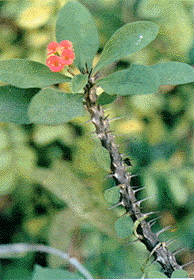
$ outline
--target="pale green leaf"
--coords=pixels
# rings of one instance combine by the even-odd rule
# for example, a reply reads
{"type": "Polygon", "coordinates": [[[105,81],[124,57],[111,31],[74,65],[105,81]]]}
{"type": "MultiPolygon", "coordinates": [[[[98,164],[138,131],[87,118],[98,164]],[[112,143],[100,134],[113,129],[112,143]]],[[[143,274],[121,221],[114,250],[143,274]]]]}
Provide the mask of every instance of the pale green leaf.
{"type": "Polygon", "coordinates": [[[158,77],[156,76],[154,72],[150,67],[138,64],[133,64],[129,69],[116,72],[108,76],[101,80],[97,81],[98,85],[100,85],[108,94],[113,95],[115,94],[120,95],[127,95],[146,94],[150,94],[158,91],[159,85],[158,77]]]}
{"type": "Polygon", "coordinates": [[[105,189],[104,196],[105,198],[109,203],[116,204],[119,202],[120,194],[120,186],[116,186],[111,188],[110,188],[106,190],[105,189]]]}
{"type": "Polygon", "coordinates": [[[74,65],[78,67],[81,71],[86,70],[86,64],[87,64],[89,72],[92,66],[93,59],[98,49],[99,43],[99,37],[97,29],[93,18],[89,11],[80,3],[76,1],[68,1],[62,8],[59,12],[56,24],[56,38],[58,43],[64,40],[69,40],[73,43],[73,47],[75,55],[74,65]]]}
{"type": "Polygon", "coordinates": [[[99,62],[95,68],[95,73],[100,69],[113,62],[120,59],[132,54],[142,49],[147,46],[150,42],[154,40],[157,35],[159,30],[159,26],[152,22],[144,21],[140,21],[138,22],[134,22],[126,24],[115,32],[105,46],[100,58],[99,62]]]}
{"type": "Polygon", "coordinates": [[[83,102],[83,97],[79,95],[68,94],[52,89],[48,88],[40,91],[37,95],[33,97],[29,105],[28,110],[28,114],[31,122],[42,124],[47,124],[52,125],[67,122],[77,117],[82,115],[84,113],[83,102]]]}
{"type": "Polygon", "coordinates": [[[28,60],[22,59],[12,59],[10,60],[0,61],[0,80],[8,83],[9,84],[19,88],[41,88],[45,87],[59,83],[70,82],[71,80],[70,78],[63,75],[59,73],[51,72],[51,71],[47,66],[40,63],[28,60]]]}

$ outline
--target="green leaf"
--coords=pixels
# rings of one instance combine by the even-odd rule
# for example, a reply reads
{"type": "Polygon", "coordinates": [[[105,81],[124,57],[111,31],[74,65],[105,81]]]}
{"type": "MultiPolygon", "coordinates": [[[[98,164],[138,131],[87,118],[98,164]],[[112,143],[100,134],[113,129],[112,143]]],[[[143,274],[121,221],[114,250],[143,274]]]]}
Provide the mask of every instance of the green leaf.
{"type": "Polygon", "coordinates": [[[176,270],[172,273],[171,278],[188,278],[189,277],[187,271],[179,269],[176,270]]]}
{"type": "Polygon", "coordinates": [[[116,94],[114,95],[110,95],[104,92],[102,92],[102,95],[101,93],[97,100],[97,103],[102,106],[105,105],[109,104],[113,102],[117,99],[117,95],[116,94]]]}
{"type": "Polygon", "coordinates": [[[87,83],[88,79],[88,75],[84,75],[80,74],[75,76],[74,76],[72,80],[72,87],[73,93],[78,93],[79,91],[83,91],[83,89],[87,83]]]}
{"type": "Polygon", "coordinates": [[[113,204],[115,204],[119,202],[120,194],[120,186],[117,186],[110,188],[106,190],[105,189],[104,195],[105,199],[109,202],[113,204]]]}
{"type": "Polygon", "coordinates": [[[189,65],[185,63],[179,62],[168,62],[166,63],[162,63],[150,66],[150,68],[156,72],[158,76],[160,84],[161,85],[176,85],[189,83],[194,82],[194,68],[189,65]]]}
{"type": "Polygon", "coordinates": [[[99,38],[97,29],[93,18],[89,11],[81,4],[76,1],[68,1],[62,8],[59,12],[56,24],[56,38],[58,42],[65,40],[69,40],[73,43],[73,47],[75,55],[74,65],[78,67],[81,71],[86,68],[85,64],[87,64],[89,72],[93,64],[92,63],[93,59],[98,49],[99,45],[99,38]]]}
{"type": "Polygon", "coordinates": [[[147,278],[152,279],[154,279],[157,278],[155,279],[160,278],[158,279],[163,278],[168,278],[166,275],[159,271],[146,271],[144,275],[144,279],[147,278]]]}
{"type": "Polygon", "coordinates": [[[22,89],[11,86],[2,86],[4,87],[0,87],[0,121],[2,122],[6,122],[22,124],[27,124],[31,123],[27,113],[27,109],[31,99],[40,89],[36,88],[28,89],[22,89]]]}
{"type": "Polygon", "coordinates": [[[65,279],[84,279],[84,277],[80,278],[81,277],[77,274],[71,273],[71,272],[59,269],[54,269],[44,268],[38,265],[35,265],[34,274],[32,280],[52,280],[65,279]]]}
{"type": "Polygon", "coordinates": [[[108,150],[107,150],[103,147],[97,147],[96,149],[95,147],[93,154],[98,164],[101,168],[103,168],[108,172],[110,171],[110,167],[111,163],[110,156],[108,150]]]}
{"type": "Polygon", "coordinates": [[[115,226],[116,233],[118,237],[123,238],[130,236],[133,232],[133,222],[130,216],[131,215],[127,215],[123,216],[116,221],[115,226]]]}
{"type": "Polygon", "coordinates": [[[154,92],[158,91],[159,86],[159,82],[157,77],[154,72],[150,67],[138,64],[133,64],[129,69],[116,72],[106,77],[101,80],[97,81],[97,84],[101,86],[107,93],[113,95],[113,94],[122,95],[148,94],[154,93],[154,92]]]}
{"type": "Polygon", "coordinates": [[[19,88],[41,88],[45,87],[59,83],[62,83],[71,81],[71,79],[59,73],[55,73],[51,71],[48,67],[40,63],[28,60],[22,59],[10,59],[12,60],[0,61],[0,80],[8,83],[19,88]]]}
{"type": "Polygon", "coordinates": [[[41,90],[37,95],[35,95],[32,99],[29,105],[28,110],[28,114],[31,121],[32,122],[40,124],[47,124],[52,125],[67,122],[83,114],[84,114],[83,101],[82,102],[83,97],[79,95],[68,94],[52,89],[49,88],[41,90]]]}
{"type": "Polygon", "coordinates": [[[132,54],[142,49],[146,46],[152,41],[154,40],[157,35],[159,30],[159,26],[152,22],[144,21],[140,21],[138,22],[134,22],[126,24],[115,32],[105,46],[100,58],[99,62],[95,68],[95,73],[100,69],[113,62],[120,59],[132,54]]]}

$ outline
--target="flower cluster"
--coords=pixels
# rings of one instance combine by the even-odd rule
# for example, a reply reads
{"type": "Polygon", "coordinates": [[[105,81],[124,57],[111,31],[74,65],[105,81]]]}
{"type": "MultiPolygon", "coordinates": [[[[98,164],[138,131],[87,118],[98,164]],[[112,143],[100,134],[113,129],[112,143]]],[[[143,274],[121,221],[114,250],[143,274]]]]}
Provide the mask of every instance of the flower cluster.
{"type": "Polygon", "coordinates": [[[72,64],[75,57],[75,56],[72,44],[73,43],[68,40],[64,40],[59,43],[59,45],[56,41],[52,41],[47,47],[47,55],[48,57],[46,63],[52,72],[57,72],[61,71],[64,67],[65,65],[69,65],[72,64]]]}

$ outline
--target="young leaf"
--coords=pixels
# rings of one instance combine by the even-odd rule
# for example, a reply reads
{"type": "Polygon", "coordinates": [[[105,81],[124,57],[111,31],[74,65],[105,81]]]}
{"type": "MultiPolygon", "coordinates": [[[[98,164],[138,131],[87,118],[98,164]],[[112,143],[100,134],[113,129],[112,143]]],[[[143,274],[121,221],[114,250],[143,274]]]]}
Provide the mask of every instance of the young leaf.
{"type": "Polygon", "coordinates": [[[126,24],[115,32],[105,46],[99,61],[95,69],[95,73],[100,69],[113,62],[136,52],[147,46],[150,42],[154,40],[157,35],[159,30],[159,26],[152,22],[144,21],[140,21],[138,22],[134,22],[126,24]]]}
{"type": "Polygon", "coordinates": [[[159,83],[158,78],[155,74],[150,67],[138,64],[133,64],[129,69],[116,72],[106,77],[101,80],[97,81],[97,84],[101,86],[107,93],[113,95],[113,94],[122,95],[148,94],[153,93],[157,91],[159,87],[159,83]]]}
{"type": "Polygon", "coordinates": [[[52,125],[67,122],[83,114],[84,112],[83,105],[82,96],[78,95],[67,94],[53,89],[48,88],[42,90],[36,95],[32,99],[29,105],[28,110],[28,114],[31,122],[42,124],[47,124],[52,125]]]}
{"type": "Polygon", "coordinates": [[[74,76],[72,80],[72,87],[73,93],[77,93],[82,90],[83,92],[83,89],[87,83],[88,79],[88,75],[84,75],[80,74],[75,76],[74,76]]]}
{"type": "Polygon", "coordinates": [[[22,124],[27,124],[31,123],[31,122],[27,114],[27,109],[31,99],[40,89],[38,88],[26,89],[22,89],[11,86],[7,85],[9,86],[4,86],[0,87],[0,121],[2,122],[6,122],[22,124]]]}
{"type": "Polygon", "coordinates": [[[118,219],[115,223],[115,227],[116,233],[118,237],[123,238],[130,236],[133,232],[133,222],[130,216],[129,215],[125,215],[118,219]]]}
{"type": "Polygon", "coordinates": [[[116,186],[111,188],[110,188],[106,190],[105,189],[104,195],[105,199],[109,202],[115,204],[119,202],[120,194],[120,186],[116,186]]]}
{"type": "Polygon", "coordinates": [[[93,18],[89,11],[81,4],[76,1],[68,1],[62,8],[59,12],[56,24],[56,38],[58,43],[64,40],[69,40],[73,43],[73,47],[75,55],[74,65],[78,67],[80,71],[84,70],[86,68],[85,64],[87,64],[89,72],[90,71],[92,64],[93,59],[98,49],[99,43],[99,37],[97,29],[93,18]]]}
{"type": "Polygon", "coordinates": [[[49,68],[46,66],[40,63],[28,60],[22,59],[12,59],[10,60],[0,61],[0,80],[8,83],[16,87],[21,88],[41,88],[45,87],[59,83],[62,83],[71,81],[71,79],[59,73],[55,73],[51,72],[49,68]]]}
{"type": "Polygon", "coordinates": [[[189,65],[185,63],[179,62],[168,62],[166,63],[162,63],[150,66],[150,68],[156,72],[158,76],[160,84],[161,85],[176,85],[189,83],[194,82],[194,68],[189,65]]]}
{"type": "Polygon", "coordinates": [[[117,95],[110,95],[104,92],[102,92],[98,98],[97,101],[98,104],[104,106],[102,105],[106,105],[109,104],[113,102],[117,99],[117,95]]]}
{"type": "Polygon", "coordinates": [[[153,271],[155,270],[151,271],[146,271],[144,275],[144,278],[155,279],[168,278],[166,275],[159,271],[153,271]]]}

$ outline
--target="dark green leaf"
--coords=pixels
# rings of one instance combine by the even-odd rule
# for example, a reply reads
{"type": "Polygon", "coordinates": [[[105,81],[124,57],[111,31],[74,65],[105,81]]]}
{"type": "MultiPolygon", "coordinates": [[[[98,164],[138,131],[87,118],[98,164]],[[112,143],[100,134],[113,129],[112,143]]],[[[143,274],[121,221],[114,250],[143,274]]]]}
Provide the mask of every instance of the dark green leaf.
{"type": "Polygon", "coordinates": [[[104,195],[105,199],[109,202],[113,204],[115,204],[119,202],[120,194],[120,186],[117,186],[110,188],[106,190],[105,189],[104,195]]]}
{"type": "Polygon", "coordinates": [[[111,103],[115,101],[117,97],[117,95],[110,95],[104,92],[98,97],[97,102],[98,104],[103,106],[104,105],[110,104],[111,103]]]}
{"type": "Polygon", "coordinates": [[[144,21],[135,22],[129,23],[125,25],[116,31],[110,39],[105,46],[99,61],[96,67],[94,72],[96,72],[100,69],[113,62],[120,59],[132,54],[140,50],[146,46],[152,41],[154,40],[157,35],[159,30],[159,26],[152,22],[144,21]]]}
{"type": "Polygon", "coordinates": [[[32,280],[48,280],[71,279],[84,279],[84,277],[80,278],[81,277],[77,274],[71,273],[71,272],[59,269],[54,269],[44,268],[38,265],[36,265],[34,270],[34,274],[32,280]]]}
{"type": "Polygon", "coordinates": [[[72,80],[72,89],[74,93],[77,93],[82,90],[83,92],[83,89],[87,83],[88,79],[88,75],[84,75],[80,74],[75,76],[74,76],[72,80]]]}
{"type": "Polygon", "coordinates": [[[115,226],[116,233],[118,237],[123,238],[130,236],[133,232],[133,222],[130,216],[131,215],[127,215],[123,216],[116,221],[115,226]]]}
{"type": "Polygon", "coordinates": [[[47,124],[52,125],[67,122],[83,114],[84,113],[83,102],[83,97],[79,95],[68,94],[52,89],[48,88],[40,91],[37,95],[33,97],[30,103],[28,110],[28,114],[31,121],[32,122],[40,124],[47,124]]]}
{"type": "Polygon", "coordinates": [[[189,83],[194,82],[194,68],[189,65],[185,63],[179,62],[169,62],[165,63],[162,63],[150,66],[151,69],[155,71],[158,75],[160,85],[176,85],[189,83]]]}
{"type": "Polygon", "coordinates": [[[74,65],[76,65],[81,71],[86,68],[84,64],[87,64],[89,72],[90,71],[92,64],[93,59],[98,49],[99,43],[99,38],[95,23],[93,18],[89,11],[81,4],[76,1],[68,1],[62,8],[59,12],[58,17],[56,24],[56,38],[58,42],[65,40],[69,40],[73,43],[73,47],[75,55],[74,65]]]}
{"type": "Polygon", "coordinates": [[[107,93],[113,95],[113,94],[122,95],[148,94],[149,94],[153,93],[157,91],[159,87],[159,82],[157,77],[154,72],[150,67],[138,64],[133,64],[130,68],[126,70],[122,70],[114,73],[97,82],[107,93]]]}
{"type": "Polygon", "coordinates": [[[8,122],[22,124],[27,124],[31,123],[27,113],[27,109],[31,99],[40,89],[35,88],[29,89],[22,89],[11,86],[2,86],[4,87],[0,87],[0,121],[3,122],[8,122]]]}
{"type": "Polygon", "coordinates": [[[19,88],[41,88],[45,87],[59,83],[69,82],[72,80],[71,79],[59,73],[55,73],[51,71],[48,67],[40,63],[28,60],[22,59],[10,59],[12,60],[0,61],[0,80],[8,83],[19,88]]]}
{"type": "Polygon", "coordinates": [[[179,269],[175,270],[172,274],[171,278],[188,278],[189,277],[187,271],[179,269]]]}

